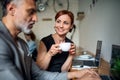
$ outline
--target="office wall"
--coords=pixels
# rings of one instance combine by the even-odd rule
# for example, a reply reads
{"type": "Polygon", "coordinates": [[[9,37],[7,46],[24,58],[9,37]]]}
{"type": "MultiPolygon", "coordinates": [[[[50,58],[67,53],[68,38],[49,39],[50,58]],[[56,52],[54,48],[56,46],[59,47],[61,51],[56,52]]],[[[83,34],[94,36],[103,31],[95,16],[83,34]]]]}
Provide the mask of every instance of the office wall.
{"type": "MultiPolygon", "coordinates": [[[[90,8],[90,4],[92,4],[92,0],[68,0],[70,1],[70,5],[69,10],[70,10],[74,13],[75,17],[75,23],[77,27],[76,31],[74,35],[73,40],[77,46],[78,47],[80,46],[92,52],[93,53],[95,53],[96,46],[97,40],[101,40],[103,41],[102,50],[102,56],[105,60],[109,61],[111,56],[111,48],[112,44],[119,44],[120,42],[120,31],[119,33],[120,28],[119,24],[120,18],[120,13],[119,9],[120,5],[120,0],[95,0],[98,2],[93,6],[95,7],[90,8]],[[84,11],[85,13],[85,17],[82,21],[76,20],[77,15],[78,14],[76,13],[80,11],[84,11]]],[[[52,4],[53,4],[52,0],[49,0],[49,7],[43,12],[38,12],[38,21],[34,26],[33,30],[35,33],[37,37],[37,43],[39,43],[39,40],[43,37],[50,34],[54,33],[54,17],[56,13],[54,12],[52,4]],[[44,18],[50,18],[53,20],[49,21],[45,21],[41,20],[44,18]]],[[[22,37],[24,40],[24,36],[21,32],[20,37],[22,37]]],[[[67,36],[69,37],[72,35],[70,34],[67,36]]],[[[0,16],[1,14],[1,8],[0,10],[0,16]]]]}
{"type": "Polygon", "coordinates": [[[79,25],[80,33],[80,46],[84,48],[93,53],[97,52],[96,51],[96,48],[97,40],[101,40],[103,41],[102,48],[102,53],[101,57],[102,57],[107,61],[109,62],[111,57],[111,50],[112,44],[120,44],[120,9],[119,11],[120,6],[119,3],[120,5],[120,0],[95,0],[97,1],[95,5],[93,7],[93,4],[91,9],[90,5],[92,4],[92,0],[79,0],[79,9],[80,11],[84,11],[85,13],[85,18],[81,21],[80,22],[80,27],[79,25]]]}

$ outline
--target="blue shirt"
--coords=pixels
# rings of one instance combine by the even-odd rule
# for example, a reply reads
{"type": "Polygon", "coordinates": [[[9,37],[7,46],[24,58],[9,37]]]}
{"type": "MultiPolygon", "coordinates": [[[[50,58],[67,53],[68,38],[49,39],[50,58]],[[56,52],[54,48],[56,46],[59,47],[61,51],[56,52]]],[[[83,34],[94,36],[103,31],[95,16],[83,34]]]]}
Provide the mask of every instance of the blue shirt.
{"type": "Polygon", "coordinates": [[[36,45],[35,41],[29,40],[31,41],[27,41],[27,42],[29,49],[30,54],[32,54],[35,49],[37,49],[37,45],[36,45]]]}

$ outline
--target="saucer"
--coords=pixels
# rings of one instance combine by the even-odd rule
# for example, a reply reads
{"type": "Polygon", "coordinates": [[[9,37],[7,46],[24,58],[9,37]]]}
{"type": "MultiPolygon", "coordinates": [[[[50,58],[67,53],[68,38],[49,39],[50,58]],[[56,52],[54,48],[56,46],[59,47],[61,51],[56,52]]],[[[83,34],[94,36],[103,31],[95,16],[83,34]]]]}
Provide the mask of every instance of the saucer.
{"type": "Polygon", "coordinates": [[[88,59],[92,58],[92,56],[87,54],[83,55],[80,55],[79,58],[88,59]]]}

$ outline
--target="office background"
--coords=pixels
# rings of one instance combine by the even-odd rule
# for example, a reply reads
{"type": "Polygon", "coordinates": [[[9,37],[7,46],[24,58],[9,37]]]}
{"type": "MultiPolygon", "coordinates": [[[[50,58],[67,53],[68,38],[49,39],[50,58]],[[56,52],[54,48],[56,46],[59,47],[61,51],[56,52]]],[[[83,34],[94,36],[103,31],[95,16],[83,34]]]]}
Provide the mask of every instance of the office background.
{"type": "MultiPolygon", "coordinates": [[[[120,0],[74,0],[69,0],[69,10],[73,12],[75,16],[75,20],[76,30],[72,40],[74,41],[78,49],[77,48],[77,52],[79,52],[79,47],[81,47],[95,54],[97,42],[97,40],[101,40],[103,41],[102,48],[102,53],[101,57],[105,59],[105,60],[109,62],[111,57],[111,52],[112,44],[120,44],[120,9],[119,11],[120,5],[120,0]],[[82,20],[76,19],[79,17],[77,16],[78,12],[84,12],[85,15],[83,19],[82,20]],[[93,1],[94,1],[96,2],[94,3],[93,1]]],[[[53,1],[51,0],[49,0],[49,5],[46,9],[46,10],[42,12],[38,12],[38,21],[34,26],[33,31],[35,32],[37,39],[37,43],[39,43],[39,40],[43,37],[48,35],[54,33],[54,17],[56,13],[53,8],[53,1]]],[[[18,35],[24,39],[24,35],[21,33],[22,34],[18,35]]],[[[67,35],[70,39],[70,36],[73,34],[71,33],[70,33],[67,35]]],[[[0,19],[2,14],[1,11],[1,6],[0,8],[0,19]]]]}

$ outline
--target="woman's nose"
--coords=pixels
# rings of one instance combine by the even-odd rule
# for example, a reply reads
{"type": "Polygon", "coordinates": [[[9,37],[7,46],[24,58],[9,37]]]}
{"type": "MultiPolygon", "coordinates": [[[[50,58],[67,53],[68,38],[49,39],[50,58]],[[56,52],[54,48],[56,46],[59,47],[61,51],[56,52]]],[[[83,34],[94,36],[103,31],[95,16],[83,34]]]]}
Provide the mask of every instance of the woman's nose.
{"type": "Polygon", "coordinates": [[[63,27],[63,23],[62,24],[61,22],[60,27],[63,27]]]}

